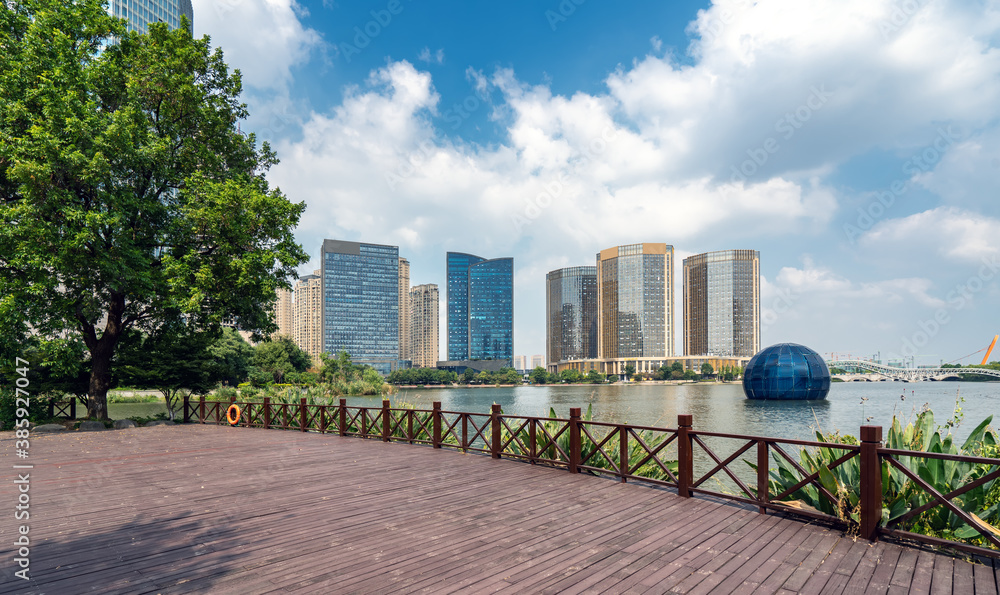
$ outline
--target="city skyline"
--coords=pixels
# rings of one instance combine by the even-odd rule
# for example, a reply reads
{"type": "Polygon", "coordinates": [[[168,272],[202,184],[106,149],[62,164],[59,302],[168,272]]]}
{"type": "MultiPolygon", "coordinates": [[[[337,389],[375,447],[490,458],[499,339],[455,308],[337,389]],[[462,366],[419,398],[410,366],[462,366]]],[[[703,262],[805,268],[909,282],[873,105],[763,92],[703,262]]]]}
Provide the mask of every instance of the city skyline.
{"type": "MultiPolygon", "coordinates": [[[[684,257],[750,244],[761,252],[761,347],[791,340],[824,353],[913,357],[916,364],[947,362],[981,351],[1000,328],[982,328],[1000,299],[1000,212],[991,197],[1000,167],[1000,67],[995,24],[979,6],[943,1],[903,11],[895,2],[694,2],[579,5],[565,20],[547,18],[552,7],[517,1],[500,6],[453,3],[411,5],[355,42],[381,5],[330,3],[303,6],[287,1],[195,2],[195,34],[209,33],[234,67],[242,68],[251,117],[242,127],[271,142],[281,160],[268,177],[288,195],[309,207],[296,236],[313,256],[300,273],[317,268],[317,239],[328,236],[398,245],[412,262],[412,277],[445,286],[439,254],[456,250],[516,257],[515,353],[545,351],[545,272],[589,262],[593,245],[612,246],[649,238],[666,238],[676,247],[674,277],[679,278],[684,257]],[[940,53],[914,52],[928,39],[939,40],[940,53]]],[[[675,332],[673,350],[682,351],[682,338],[675,332]]]]}

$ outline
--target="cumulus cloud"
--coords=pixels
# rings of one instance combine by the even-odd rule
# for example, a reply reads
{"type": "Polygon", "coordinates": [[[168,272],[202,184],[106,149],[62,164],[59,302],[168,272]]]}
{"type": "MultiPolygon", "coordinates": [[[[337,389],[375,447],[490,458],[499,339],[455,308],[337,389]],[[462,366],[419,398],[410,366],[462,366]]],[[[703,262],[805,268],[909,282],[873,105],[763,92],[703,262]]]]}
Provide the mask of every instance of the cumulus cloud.
{"type": "MultiPolygon", "coordinates": [[[[1000,11],[943,0],[904,10],[889,0],[770,1],[718,0],[690,23],[689,63],[651,53],[608,74],[603,92],[553,93],[548,84],[529,84],[510,68],[485,71],[470,65],[465,75],[502,134],[485,146],[450,136],[436,123],[444,115],[432,76],[406,61],[389,61],[360,85],[347,87],[339,104],[303,117],[301,138],[281,142],[278,149],[283,160],[271,176],[289,195],[310,205],[299,238],[310,249],[327,236],[399,244],[404,251],[443,258],[443,250],[460,249],[490,256],[515,255],[519,297],[515,329],[519,342],[539,329],[546,269],[592,263],[595,250],[621,243],[663,241],[696,252],[769,239],[821,237],[842,202],[836,174],[845,163],[874,151],[906,153],[933,142],[942,124],[975,132],[950,148],[935,168],[916,173],[911,180],[957,206],[881,222],[867,232],[848,257],[866,266],[918,238],[926,249],[965,260],[997,250],[996,220],[976,212],[989,207],[981,190],[996,184],[990,168],[1000,157],[1000,135],[990,132],[1000,104],[1000,52],[994,46],[1000,26],[1000,11]]],[[[903,308],[936,308],[944,298],[930,275],[910,272],[857,281],[810,261],[801,267],[784,267],[762,286],[770,301],[785,293],[812,307],[786,309],[772,327],[776,336],[803,327],[781,326],[810,317],[814,307],[856,306],[871,314],[870,328],[882,328],[903,308]]],[[[303,29],[303,39],[279,39],[280,59],[264,69],[280,81],[322,40],[303,29]]],[[[294,5],[287,0],[257,0],[258,10],[275,9],[295,21],[294,5]]],[[[416,58],[428,65],[443,62],[444,54],[426,47],[416,58]]],[[[827,332],[835,321],[812,320],[827,332]]]]}
{"type": "Polygon", "coordinates": [[[863,247],[875,253],[886,254],[893,252],[910,255],[931,253],[948,261],[966,264],[979,262],[988,257],[1000,255],[1000,220],[977,213],[963,210],[953,207],[940,207],[902,218],[881,222],[862,238],[861,243],[863,247]]]}
{"type": "Polygon", "coordinates": [[[300,18],[304,10],[295,0],[193,0],[196,35],[210,34],[214,45],[222,48],[230,66],[241,69],[244,84],[255,89],[271,91],[285,89],[291,80],[293,68],[307,61],[311,52],[323,43],[321,36],[317,31],[302,25],[300,18]]]}

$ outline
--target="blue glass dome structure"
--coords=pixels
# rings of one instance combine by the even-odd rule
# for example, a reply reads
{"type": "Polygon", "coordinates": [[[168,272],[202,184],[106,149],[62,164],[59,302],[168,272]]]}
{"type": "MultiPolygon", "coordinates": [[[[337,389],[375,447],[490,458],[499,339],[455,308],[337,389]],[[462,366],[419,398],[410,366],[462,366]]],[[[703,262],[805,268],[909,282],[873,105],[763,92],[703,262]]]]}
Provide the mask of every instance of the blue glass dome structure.
{"type": "Polygon", "coordinates": [[[831,380],[828,367],[819,354],[805,346],[791,343],[781,343],[763,349],[752,358],[746,367],[743,378],[743,387],[746,397],[750,399],[797,400],[812,400],[825,399],[829,392],[831,380]]]}

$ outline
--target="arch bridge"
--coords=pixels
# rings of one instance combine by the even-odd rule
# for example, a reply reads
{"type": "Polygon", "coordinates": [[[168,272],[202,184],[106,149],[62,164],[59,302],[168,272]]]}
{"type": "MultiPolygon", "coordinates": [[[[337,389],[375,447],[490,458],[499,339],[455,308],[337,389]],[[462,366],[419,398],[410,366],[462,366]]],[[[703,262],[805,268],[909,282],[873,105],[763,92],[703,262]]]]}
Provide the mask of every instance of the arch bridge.
{"type": "MultiPolygon", "coordinates": [[[[917,382],[927,380],[943,380],[949,378],[960,378],[960,374],[976,374],[995,377],[1000,380],[1000,370],[984,368],[942,368],[938,367],[932,368],[900,368],[887,366],[864,360],[834,360],[826,362],[828,367],[834,367],[844,369],[866,370],[884,378],[909,382],[917,382]]],[[[849,374],[845,375],[836,375],[830,375],[845,378],[849,377],[853,380],[860,379],[854,376],[863,376],[870,377],[872,374],[858,375],[849,374]]]]}

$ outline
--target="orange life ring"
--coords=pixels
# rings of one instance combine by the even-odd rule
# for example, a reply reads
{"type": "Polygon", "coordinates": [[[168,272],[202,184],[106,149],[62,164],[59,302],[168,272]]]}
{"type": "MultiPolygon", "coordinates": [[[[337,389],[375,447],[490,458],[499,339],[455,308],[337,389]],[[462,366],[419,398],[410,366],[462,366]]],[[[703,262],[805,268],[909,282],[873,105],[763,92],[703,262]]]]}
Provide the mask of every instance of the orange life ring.
{"type": "Polygon", "coordinates": [[[235,427],[239,422],[241,414],[240,408],[235,404],[231,404],[227,410],[226,417],[229,424],[235,427]]]}

